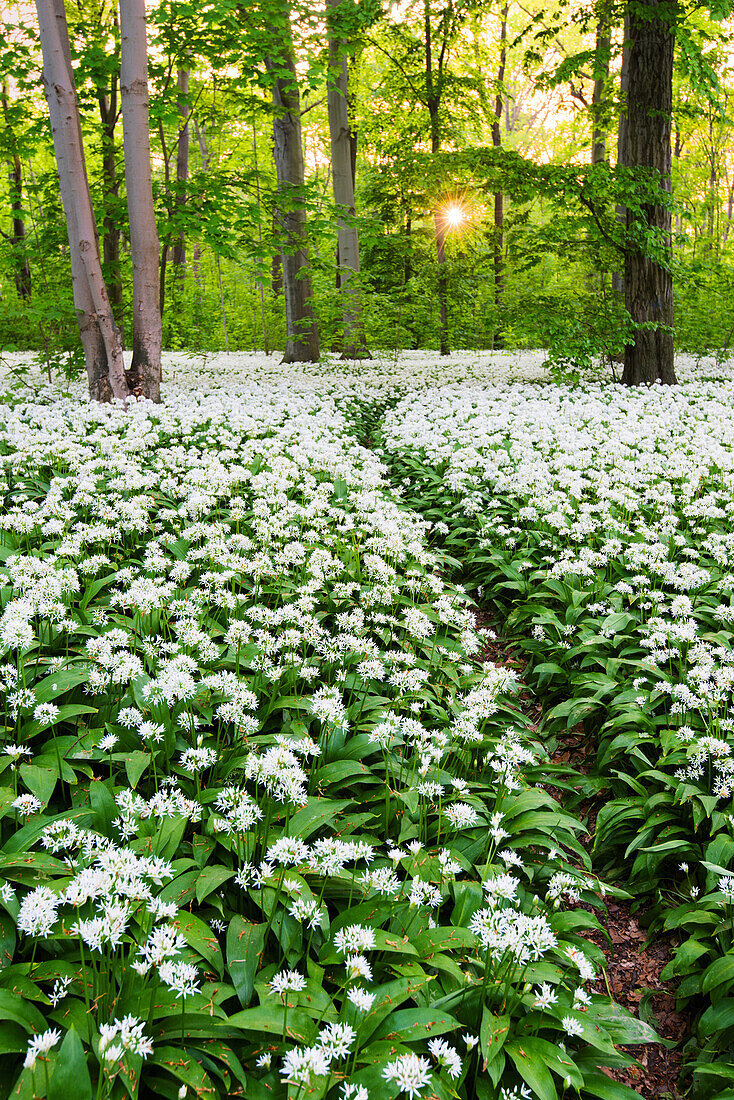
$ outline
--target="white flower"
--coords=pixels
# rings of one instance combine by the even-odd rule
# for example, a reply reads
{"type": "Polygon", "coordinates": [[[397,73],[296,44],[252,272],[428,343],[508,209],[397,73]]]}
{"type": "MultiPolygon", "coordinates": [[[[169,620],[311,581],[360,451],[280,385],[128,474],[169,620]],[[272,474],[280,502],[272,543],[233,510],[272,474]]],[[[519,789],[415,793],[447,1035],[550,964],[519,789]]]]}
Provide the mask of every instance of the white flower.
{"type": "Polygon", "coordinates": [[[426,1058],[411,1053],[400,1055],[383,1069],[383,1076],[389,1081],[394,1081],[400,1091],[406,1093],[411,1100],[419,1095],[424,1088],[431,1083],[430,1064],[426,1058]]]}
{"type": "Polygon", "coordinates": [[[158,973],[161,979],[176,996],[185,997],[190,996],[198,991],[198,969],[195,965],[186,963],[182,961],[165,961],[159,966],[158,973]]]}
{"type": "Polygon", "coordinates": [[[546,1008],[558,1003],[558,997],[553,987],[547,983],[542,983],[541,987],[535,990],[535,1006],[541,1008],[546,1008]]]}
{"type": "Polygon", "coordinates": [[[365,1012],[370,1010],[375,1000],[376,995],[367,991],[360,987],[348,990],[347,996],[351,1003],[359,1010],[365,1012]]]}
{"type": "Polygon", "coordinates": [[[21,816],[29,816],[41,809],[43,804],[37,797],[31,794],[23,794],[14,799],[11,804],[12,808],[16,809],[21,816]]]}
{"type": "Polygon", "coordinates": [[[566,1015],[562,1020],[562,1025],[567,1034],[573,1037],[583,1035],[584,1029],[582,1023],[574,1018],[566,1015]]]}
{"type": "Polygon", "coordinates": [[[306,985],[306,978],[296,971],[289,971],[283,970],[275,975],[268,984],[272,992],[278,995],[282,996],[289,991],[297,992],[303,990],[306,985]]]}
{"type": "Polygon", "coordinates": [[[24,1063],[25,1068],[33,1069],[39,1055],[48,1053],[61,1039],[61,1032],[56,1029],[49,1029],[44,1032],[35,1036],[29,1041],[25,1058],[24,1063]]]}
{"type": "Polygon", "coordinates": [[[439,1065],[445,1067],[450,1077],[457,1079],[460,1075],[462,1067],[462,1061],[455,1048],[442,1039],[437,1039],[428,1040],[428,1049],[439,1065]]]}

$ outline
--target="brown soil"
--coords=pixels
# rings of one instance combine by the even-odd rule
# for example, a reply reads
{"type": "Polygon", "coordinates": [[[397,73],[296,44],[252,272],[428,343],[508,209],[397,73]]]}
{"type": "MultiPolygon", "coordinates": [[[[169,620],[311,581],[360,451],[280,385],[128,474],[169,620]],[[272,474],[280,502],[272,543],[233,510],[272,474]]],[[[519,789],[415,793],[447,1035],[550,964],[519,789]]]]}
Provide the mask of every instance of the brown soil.
{"type": "MultiPolygon", "coordinates": [[[[673,955],[674,941],[669,937],[661,937],[647,944],[647,934],[640,923],[640,914],[633,915],[628,902],[608,900],[606,917],[600,918],[610,939],[602,931],[581,933],[604,952],[606,963],[604,974],[596,984],[597,992],[611,995],[615,1001],[639,1017],[642,1008],[642,1018],[654,1028],[663,1040],[672,1040],[676,1045],[673,1049],[657,1043],[622,1048],[639,1063],[628,1069],[603,1069],[607,1075],[635,1090],[647,1100],[667,1097],[676,1100],[683,1095],[677,1088],[682,1066],[680,1047],[690,1031],[690,1019],[676,1011],[674,988],[659,976],[673,955]]],[[[596,747],[580,725],[564,737],[552,758],[553,763],[566,766],[582,776],[591,770],[596,747]]],[[[590,844],[598,810],[605,796],[600,795],[582,802],[578,813],[589,831],[586,842],[590,844]]]]}
{"type": "Polygon", "coordinates": [[[671,1048],[656,1044],[623,1048],[640,1063],[628,1069],[604,1070],[609,1076],[634,1089],[646,1100],[668,1097],[676,1099],[682,1095],[678,1089],[681,1065],[680,1045],[689,1032],[689,1019],[676,1012],[674,991],[670,983],[661,981],[660,973],[673,955],[670,939],[663,938],[646,945],[646,933],[627,903],[611,901],[607,904],[606,929],[612,944],[600,933],[586,933],[587,937],[603,950],[607,960],[605,974],[597,984],[597,992],[610,992],[616,1002],[639,1017],[641,1004],[644,1008],[643,1017],[663,1039],[674,1041],[678,1046],[671,1048]],[[647,991],[656,991],[647,999],[647,991]]]}
{"type": "MultiPolygon", "coordinates": [[[[662,1038],[677,1045],[669,1047],[656,1043],[624,1048],[638,1063],[627,1069],[603,1069],[607,1075],[634,1090],[646,1100],[678,1100],[682,1095],[678,1088],[682,1060],[680,1048],[690,1029],[690,1019],[676,1011],[674,989],[659,976],[671,958],[674,946],[669,938],[658,938],[650,944],[638,916],[631,913],[629,904],[621,901],[609,900],[606,916],[601,916],[608,938],[601,932],[587,932],[585,936],[602,950],[606,959],[605,971],[596,984],[597,992],[612,996],[615,1001],[652,1026],[662,1038]]],[[[580,724],[562,739],[550,762],[579,775],[581,790],[583,777],[592,769],[595,753],[593,742],[580,724]]],[[[483,647],[480,659],[516,669],[520,675],[527,662],[500,636],[483,647]]],[[[604,796],[599,795],[581,803],[578,813],[589,831],[588,842],[594,830],[597,812],[604,796]]],[[[543,710],[529,694],[521,691],[519,701],[522,708],[531,718],[537,730],[543,710]]],[[[479,627],[492,626],[491,615],[483,609],[477,617],[479,627]]],[[[560,802],[563,797],[562,791],[546,787],[560,802]]]]}

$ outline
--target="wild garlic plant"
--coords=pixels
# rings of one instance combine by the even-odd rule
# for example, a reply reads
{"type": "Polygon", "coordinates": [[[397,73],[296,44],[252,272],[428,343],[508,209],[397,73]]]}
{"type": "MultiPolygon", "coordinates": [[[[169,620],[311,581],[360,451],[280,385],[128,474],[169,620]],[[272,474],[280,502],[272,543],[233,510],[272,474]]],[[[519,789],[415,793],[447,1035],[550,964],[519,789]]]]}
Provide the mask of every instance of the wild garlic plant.
{"type": "MultiPolygon", "coordinates": [[[[7,508],[0,520],[5,582],[0,623],[4,734],[0,787],[0,926],[4,937],[2,1078],[19,1097],[56,1089],[73,1074],[82,1093],[107,1098],[165,1095],[276,1097],[552,1097],[569,1087],[592,1096],[602,1066],[630,1063],[614,1043],[646,1041],[654,1034],[591,988],[601,955],[583,935],[603,890],[577,837],[582,826],[542,788],[545,753],[517,702],[517,677],[487,660],[470,598],[447,578],[451,562],[428,544],[432,525],[393,492],[385,463],[355,439],[354,378],[297,368],[287,378],[270,358],[226,378],[180,377],[160,405],[98,406],[42,389],[36,400],[2,406],[0,445],[7,508]]],[[[385,403],[394,387],[396,367],[377,363],[361,381],[366,400],[385,403]]],[[[424,356],[402,380],[404,393],[436,365],[424,356]]]]}
{"type": "Polygon", "coordinates": [[[463,562],[462,580],[508,614],[507,626],[531,660],[526,679],[546,701],[548,734],[558,734],[579,724],[598,739],[597,776],[582,781],[584,792],[608,791],[597,818],[595,861],[617,880],[630,880],[635,891],[657,903],[657,925],[689,932],[666,976],[680,978],[683,997],[711,994],[714,1002],[701,1021],[701,1053],[691,1048],[701,1096],[732,1086],[734,1075],[728,1067],[713,1068],[717,1053],[727,1048],[730,1024],[715,1009],[732,990],[731,918],[727,891],[734,865],[732,779],[734,775],[733,634],[734,386],[731,363],[710,376],[683,362],[680,386],[631,389],[589,381],[576,387],[519,384],[479,385],[473,380],[408,392],[384,415],[379,444],[405,500],[433,523],[433,543],[463,562]]]}

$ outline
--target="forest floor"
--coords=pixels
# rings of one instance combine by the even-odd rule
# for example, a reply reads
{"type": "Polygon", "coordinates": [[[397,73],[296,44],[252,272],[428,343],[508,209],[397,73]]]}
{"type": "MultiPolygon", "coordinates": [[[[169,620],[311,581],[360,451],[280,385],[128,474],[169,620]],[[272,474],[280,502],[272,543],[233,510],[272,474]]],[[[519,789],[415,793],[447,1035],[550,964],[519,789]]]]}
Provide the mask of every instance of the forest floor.
{"type": "MultiPolygon", "coordinates": [[[[685,1094],[679,1088],[682,1069],[681,1049],[691,1030],[690,1016],[677,1010],[675,983],[661,979],[662,972],[673,956],[673,940],[669,937],[650,939],[641,922],[645,912],[634,912],[631,902],[608,899],[603,913],[598,915],[603,931],[585,931],[583,935],[601,949],[606,959],[604,971],[594,984],[596,991],[609,996],[635,1016],[653,1027],[663,1042],[625,1048],[638,1064],[630,1068],[603,1069],[607,1075],[637,1092],[646,1100],[680,1100],[685,1094]]],[[[563,736],[550,762],[568,771],[568,778],[587,776],[593,767],[595,746],[580,725],[563,736]]],[[[513,643],[500,634],[483,648],[481,658],[515,671],[521,679],[527,662],[513,643]]],[[[521,688],[519,697],[522,708],[536,729],[541,728],[544,712],[542,704],[531,691],[521,688]]],[[[580,804],[580,817],[588,830],[582,841],[589,850],[592,846],[599,795],[580,804]]],[[[477,625],[494,629],[498,626],[492,607],[482,607],[477,616],[477,625]]],[[[551,786],[549,790],[561,804],[564,800],[564,792],[551,786]]]]}
{"type": "MultiPolygon", "coordinates": [[[[162,843],[184,880],[154,890],[175,943],[184,927],[191,986],[183,1002],[202,1028],[179,1038],[179,979],[173,971],[152,1043],[178,1043],[142,1069],[148,1091],[171,1096],[185,1080],[175,1068],[193,1065],[198,1096],[287,1097],[293,1060],[323,1049],[324,1025],[372,1008],[382,985],[391,1022],[359,1031],[347,1085],[395,1098],[385,1082],[416,1065],[442,1098],[501,1100],[528,1094],[549,1100],[573,1088],[588,1100],[678,1099],[681,1075],[728,1079],[726,1018],[711,1038],[697,1017],[734,992],[734,951],[719,933],[723,905],[734,902],[734,832],[696,759],[730,753],[734,723],[710,723],[708,681],[734,685],[734,573],[729,568],[734,491],[734,369],[678,359],[679,388],[602,386],[598,372],[574,387],[549,380],[541,352],[377,354],[367,363],[282,364],[280,355],[165,355],[162,405],[90,406],[81,379],[47,378],[23,356],[6,356],[0,450],[7,479],[1,567],[6,579],[2,625],[21,662],[37,643],[20,693],[15,664],[3,673],[14,710],[9,760],[34,754],[4,789],[5,829],[38,870],[0,886],[0,926],[24,933],[17,941],[15,1009],[26,1013],[28,959],[50,976],[60,957],[67,967],[74,1013],[32,1012],[30,1032],[56,1024],[68,1032],[58,1061],[83,1058],[67,1023],[89,1013],[79,925],[49,952],[32,917],[30,886],[52,884],[53,928],[67,864],[32,850],[45,823],[77,811],[120,853],[150,842],[149,813],[160,811],[160,775],[178,799],[162,843]],[[439,1023],[463,1051],[467,1077],[458,1083],[444,1046],[420,1031],[435,990],[457,1001],[457,1017],[439,1023]],[[372,958],[337,982],[341,935],[348,913],[372,958]],[[235,1076],[216,1086],[203,1062],[225,1023],[235,1076]],[[291,786],[247,792],[271,751],[291,786]],[[379,864],[334,870],[317,847],[339,843],[351,849],[342,862],[379,864]],[[668,972],[683,973],[692,1014],[681,1013],[668,972]],[[695,941],[697,972],[675,967],[686,936],[695,941]],[[508,936],[548,936],[509,948],[496,938],[501,916],[508,936]],[[488,981],[493,950],[519,962],[488,981]],[[252,866],[227,838],[246,834],[252,866]],[[368,975],[355,1001],[345,991],[356,974],[368,975]],[[216,982],[223,982],[221,1017],[211,1017],[216,982]],[[230,775],[240,770],[242,805],[233,799],[230,775]],[[33,619],[40,599],[50,624],[41,631],[33,619]],[[409,973],[398,1009],[392,982],[409,973]],[[261,944],[243,960],[238,938],[261,944]],[[376,948],[372,926],[398,954],[376,948]],[[496,631],[482,649],[475,626],[496,631]],[[466,980],[478,986],[476,1004],[466,998],[466,980]],[[438,943],[450,956],[434,967],[438,943]],[[18,831],[19,813],[35,819],[18,831]]],[[[111,952],[94,980],[120,1013],[137,1011],[138,993],[127,1002],[126,968],[111,952]]],[[[98,1083],[105,1075],[89,1033],[84,1054],[98,1083]]],[[[100,888],[88,911],[101,921],[108,898],[100,888]]],[[[131,936],[149,923],[137,910],[131,936]]]]}

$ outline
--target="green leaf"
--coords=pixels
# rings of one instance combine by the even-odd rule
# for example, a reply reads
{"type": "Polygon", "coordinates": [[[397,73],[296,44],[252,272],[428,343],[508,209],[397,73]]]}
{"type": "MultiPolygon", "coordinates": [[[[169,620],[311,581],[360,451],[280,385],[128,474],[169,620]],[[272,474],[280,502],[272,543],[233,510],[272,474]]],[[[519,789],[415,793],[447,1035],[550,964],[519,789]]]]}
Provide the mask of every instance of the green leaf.
{"type": "Polygon", "coordinates": [[[82,1043],[78,1034],[73,1027],[67,1031],[60,1049],[49,1085],[48,1100],[68,1100],[72,1097],[76,1100],[92,1100],[92,1084],[82,1043]]]}
{"type": "Polygon", "coordinates": [[[595,1019],[608,1034],[614,1044],[630,1045],[654,1043],[660,1043],[660,1038],[652,1027],[617,1004],[595,1004],[587,1014],[595,1019]]]}
{"type": "MultiPolygon", "coordinates": [[[[33,687],[34,692],[37,702],[49,702],[73,688],[87,682],[89,674],[87,668],[74,668],[62,670],[55,674],[47,677],[33,687]]],[[[94,708],[85,708],[90,712],[94,708]]]]}
{"type": "Polygon", "coordinates": [[[534,1061],[545,1066],[559,1077],[564,1082],[568,1081],[571,1088],[580,1091],[584,1082],[584,1076],[576,1065],[571,1056],[550,1041],[537,1037],[523,1037],[521,1044],[523,1051],[534,1061]]]}
{"type": "Polygon", "coordinates": [[[134,789],[147,768],[152,758],[151,753],[136,750],[126,755],[125,764],[125,768],[130,786],[134,789]]]}
{"type": "Polygon", "coordinates": [[[21,778],[30,791],[45,805],[47,805],[54,791],[58,777],[57,769],[44,768],[29,764],[22,764],[18,770],[21,778]]]}
{"type": "Polygon", "coordinates": [[[89,787],[90,801],[94,814],[94,828],[105,836],[110,837],[115,837],[113,822],[119,815],[119,810],[111,792],[102,780],[91,781],[89,787]]]}
{"type": "Polygon", "coordinates": [[[253,995],[255,975],[261,965],[267,924],[252,924],[239,915],[234,915],[229,925],[226,944],[228,969],[242,1007],[247,1008],[253,995]]]}
{"type": "Polygon", "coordinates": [[[22,1026],[29,1032],[42,1032],[47,1029],[44,1018],[35,1006],[20,996],[7,989],[0,988],[0,1018],[14,1021],[22,1026]]]}
{"type": "Polygon", "coordinates": [[[230,878],[234,877],[234,871],[218,865],[203,868],[199,875],[196,886],[196,897],[199,904],[208,896],[230,878]]]}
{"type": "Polygon", "coordinates": [[[16,924],[12,917],[5,912],[0,915],[0,968],[4,968],[12,964],[14,954],[16,945],[16,924]]]}
{"type": "Polygon", "coordinates": [[[390,1014],[373,1035],[373,1040],[407,1041],[446,1033],[456,1030],[461,1026],[460,1022],[450,1015],[436,1009],[424,1008],[398,1010],[390,1014]]]}
{"type": "Polygon", "coordinates": [[[734,954],[730,954],[715,960],[705,971],[701,985],[701,990],[705,993],[725,983],[734,982],[734,954]]]}
{"type": "Polygon", "coordinates": [[[215,968],[220,977],[223,975],[224,963],[220,947],[215,935],[205,923],[193,914],[181,912],[173,923],[184,937],[189,945],[215,968]]]}
{"type": "Polygon", "coordinates": [[[297,812],[290,821],[288,835],[305,839],[325,824],[331,822],[345,809],[353,804],[353,800],[332,800],[321,798],[311,798],[306,806],[297,812]]]}
{"type": "Polygon", "coordinates": [[[283,1004],[275,1002],[271,1005],[264,1005],[239,1011],[227,1020],[229,1025],[243,1030],[258,1032],[262,1031],[282,1037],[285,1023],[287,1027],[288,1037],[298,1042],[310,1044],[315,1040],[317,1032],[316,1024],[307,1013],[300,1009],[288,1008],[287,1015],[283,1004]]]}
{"type": "Polygon", "coordinates": [[[514,1040],[506,1044],[505,1049],[512,1059],[520,1075],[540,1100],[557,1100],[556,1089],[550,1072],[546,1066],[534,1056],[532,1047],[525,1044],[525,1040],[514,1040]]]}
{"type": "Polygon", "coordinates": [[[496,1058],[508,1038],[511,1019],[509,1015],[494,1015],[486,1005],[483,1008],[480,1032],[480,1045],[485,1067],[496,1058]]]}
{"type": "Polygon", "coordinates": [[[153,1055],[149,1057],[148,1064],[164,1069],[192,1090],[197,1100],[215,1100],[221,1094],[214,1086],[209,1076],[197,1062],[191,1058],[183,1057],[181,1047],[167,1046],[156,1048],[153,1055]]]}

